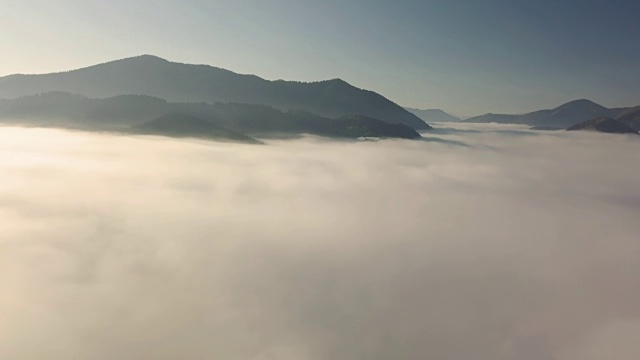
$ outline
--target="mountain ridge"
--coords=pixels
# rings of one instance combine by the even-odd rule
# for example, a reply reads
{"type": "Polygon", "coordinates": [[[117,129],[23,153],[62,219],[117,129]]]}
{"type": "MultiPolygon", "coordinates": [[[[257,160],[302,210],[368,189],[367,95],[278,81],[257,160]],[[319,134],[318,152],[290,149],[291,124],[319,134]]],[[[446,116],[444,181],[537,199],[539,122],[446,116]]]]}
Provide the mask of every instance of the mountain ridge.
{"type": "Polygon", "coordinates": [[[441,109],[420,109],[405,107],[406,110],[412,113],[420,118],[427,123],[434,122],[458,122],[462,120],[455,116],[448,113],[441,109]]]}
{"type": "Polygon", "coordinates": [[[362,115],[379,119],[389,123],[401,123],[419,130],[427,130],[431,127],[421,119],[385,97],[373,91],[358,88],[341,79],[333,79],[314,82],[301,82],[280,80],[270,81],[254,75],[237,73],[209,65],[172,62],[153,55],[141,55],[62,72],[43,74],[17,74],[0,77],[0,98],[16,98],[55,91],[60,91],[95,98],[105,98],[121,95],[146,95],[174,102],[232,102],[262,104],[283,110],[302,110],[333,118],[348,115],[362,115]]]}
{"type": "Polygon", "coordinates": [[[535,111],[524,114],[494,114],[490,113],[463,120],[463,122],[472,123],[487,123],[491,122],[500,123],[523,124],[538,127],[551,127],[566,128],[576,124],[593,118],[606,117],[616,118],[621,113],[630,108],[615,108],[609,109],[590,100],[586,99],[578,99],[560,105],[555,108],[535,111]]]}

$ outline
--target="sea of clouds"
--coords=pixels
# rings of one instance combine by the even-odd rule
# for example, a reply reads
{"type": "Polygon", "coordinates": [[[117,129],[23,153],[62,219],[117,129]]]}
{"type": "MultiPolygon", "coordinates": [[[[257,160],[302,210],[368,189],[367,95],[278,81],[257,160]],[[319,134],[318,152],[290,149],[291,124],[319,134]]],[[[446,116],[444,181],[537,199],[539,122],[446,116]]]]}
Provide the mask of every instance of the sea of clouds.
{"type": "Polygon", "coordinates": [[[640,359],[640,140],[631,136],[560,132],[532,132],[516,126],[442,124],[423,141],[342,142],[310,137],[249,145],[166,138],[122,136],[44,129],[0,127],[0,360],[140,360],[144,359],[317,360],[389,359],[560,360],[640,359]]]}

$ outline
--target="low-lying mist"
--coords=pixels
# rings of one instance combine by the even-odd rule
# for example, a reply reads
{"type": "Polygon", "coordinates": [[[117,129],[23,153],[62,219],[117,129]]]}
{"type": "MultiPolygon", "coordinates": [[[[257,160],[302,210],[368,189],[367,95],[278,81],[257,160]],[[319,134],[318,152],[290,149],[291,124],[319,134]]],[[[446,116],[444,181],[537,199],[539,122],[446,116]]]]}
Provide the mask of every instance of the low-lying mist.
{"type": "Polygon", "coordinates": [[[446,124],[426,135],[425,141],[342,142],[310,137],[258,146],[156,137],[119,136],[46,129],[0,128],[0,359],[28,360],[253,359],[303,360],[402,359],[546,360],[639,359],[640,350],[640,140],[627,136],[560,132],[535,132],[512,126],[446,124]]]}

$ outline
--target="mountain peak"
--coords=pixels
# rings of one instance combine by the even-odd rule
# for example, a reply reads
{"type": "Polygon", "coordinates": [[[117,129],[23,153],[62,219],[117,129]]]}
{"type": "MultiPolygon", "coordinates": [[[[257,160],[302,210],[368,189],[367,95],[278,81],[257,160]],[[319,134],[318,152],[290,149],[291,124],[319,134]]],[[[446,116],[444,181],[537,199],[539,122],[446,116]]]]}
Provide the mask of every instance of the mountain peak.
{"type": "Polygon", "coordinates": [[[572,101],[567,102],[566,104],[576,103],[579,104],[594,104],[596,103],[588,99],[582,98],[581,99],[577,99],[572,101]]]}
{"type": "Polygon", "coordinates": [[[334,79],[330,79],[317,82],[317,83],[330,85],[334,87],[353,87],[353,85],[342,79],[338,78],[332,78],[334,79]]]}
{"type": "Polygon", "coordinates": [[[578,99],[566,103],[561,105],[554,109],[555,110],[565,109],[586,108],[591,108],[606,109],[606,108],[590,100],[586,99],[578,99]]]}
{"type": "Polygon", "coordinates": [[[155,55],[147,54],[140,54],[142,55],[137,55],[109,61],[102,63],[96,64],[88,67],[98,66],[100,65],[113,63],[142,62],[148,62],[167,63],[171,62],[155,55]]]}
{"type": "Polygon", "coordinates": [[[132,57],[123,59],[124,60],[132,60],[134,59],[148,61],[152,61],[169,62],[169,61],[165,59],[154,55],[148,54],[144,54],[136,56],[132,57]]]}
{"type": "Polygon", "coordinates": [[[134,63],[139,64],[168,64],[172,62],[157,56],[148,54],[143,54],[139,55],[120,59],[100,64],[95,65],[88,67],[90,68],[103,65],[116,64],[130,64],[134,63]]]}

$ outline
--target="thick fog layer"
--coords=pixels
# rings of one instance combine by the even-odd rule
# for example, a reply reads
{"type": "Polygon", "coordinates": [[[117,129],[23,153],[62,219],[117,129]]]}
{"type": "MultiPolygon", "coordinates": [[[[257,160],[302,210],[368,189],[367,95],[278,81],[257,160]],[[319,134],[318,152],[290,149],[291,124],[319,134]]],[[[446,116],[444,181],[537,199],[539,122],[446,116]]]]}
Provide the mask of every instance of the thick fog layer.
{"type": "Polygon", "coordinates": [[[129,137],[38,129],[0,128],[0,359],[94,360],[187,359],[320,360],[387,359],[561,360],[640,359],[640,139],[629,136],[558,132],[534,132],[515,127],[484,125],[443,125],[424,141],[336,142],[313,138],[244,145],[155,137],[129,137]]]}

